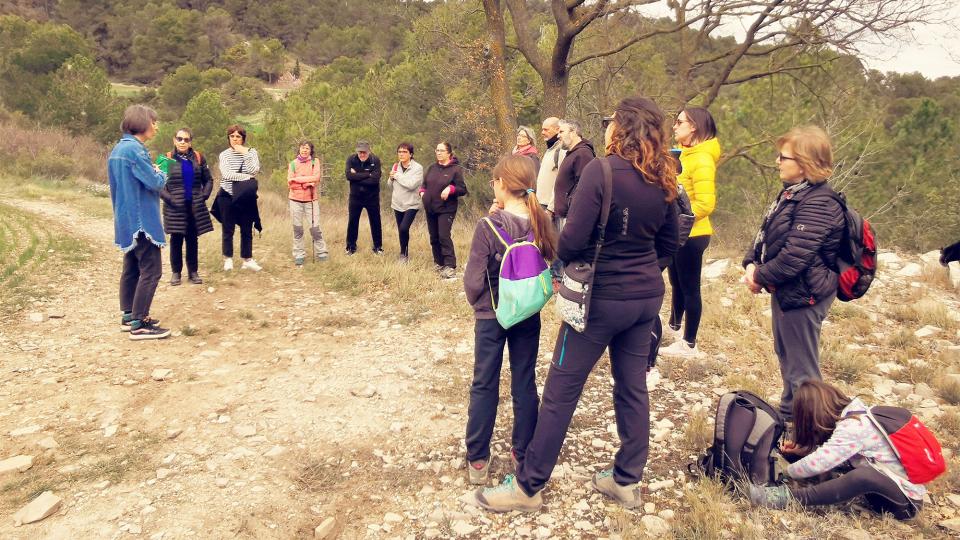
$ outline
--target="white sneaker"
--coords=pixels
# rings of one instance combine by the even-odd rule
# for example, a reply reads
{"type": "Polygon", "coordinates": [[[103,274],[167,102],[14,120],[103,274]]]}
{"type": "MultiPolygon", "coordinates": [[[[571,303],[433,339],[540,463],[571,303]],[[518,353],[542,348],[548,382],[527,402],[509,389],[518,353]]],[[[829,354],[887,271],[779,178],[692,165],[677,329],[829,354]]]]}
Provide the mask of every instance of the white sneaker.
{"type": "Polygon", "coordinates": [[[672,344],[666,347],[662,347],[659,351],[659,355],[684,358],[700,358],[706,355],[698,350],[696,345],[691,347],[688,342],[682,339],[679,339],[672,344]]]}
{"type": "Polygon", "coordinates": [[[234,267],[232,258],[225,258],[224,261],[223,270],[226,271],[232,271],[234,267]]]}
{"type": "Polygon", "coordinates": [[[251,270],[255,272],[258,272],[262,270],[262,268],[255,260],[251,258],[252,259],[245,259],[241,266],[241,270],[251,270]]]}

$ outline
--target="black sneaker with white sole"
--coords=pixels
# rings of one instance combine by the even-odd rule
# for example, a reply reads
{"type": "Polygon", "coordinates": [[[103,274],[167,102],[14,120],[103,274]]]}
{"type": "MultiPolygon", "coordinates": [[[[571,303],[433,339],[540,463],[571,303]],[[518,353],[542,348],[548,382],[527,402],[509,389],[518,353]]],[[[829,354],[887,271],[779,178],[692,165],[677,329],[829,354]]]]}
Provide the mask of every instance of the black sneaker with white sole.
{"type": "MultiPolygon", "coordinates": [[[[127,332],[131,331],[131,326],[134,319],[128,319],[122,318],[120,328],[122,332],[127,332]]],[[[151,325],[157,325],[161,322],[157,319],[154,319],[148,316],[143,319],[144,324],[151,325]]]]}
{"type": "Polygon", "coordinates": [[[130,330],[129,337],[130,340],[146,340],[167,338],[171,333],[169,329],[162,328],[154,324],[140,324],[139,326],[130,330]]]}

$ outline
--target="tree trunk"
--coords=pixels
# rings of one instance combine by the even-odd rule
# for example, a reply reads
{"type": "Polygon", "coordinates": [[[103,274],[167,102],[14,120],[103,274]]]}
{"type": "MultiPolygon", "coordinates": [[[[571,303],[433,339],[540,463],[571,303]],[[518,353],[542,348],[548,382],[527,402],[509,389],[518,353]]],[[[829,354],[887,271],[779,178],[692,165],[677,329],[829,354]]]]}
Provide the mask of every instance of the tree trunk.
{"type": "Polygon", "coordinates": [[[483,0],[483,3],[489,35],[489,52],[485,54],[488,74],[490,78],[490,93],[502,150],[509,153],[515,143],[516,115],[506,71],[506,47],[505,30],[502,6],[500,0],[483,0]]]}
{"type": "Polygon", "coordinates": [[[542,79],[544,91],[543,106],[543,114],[544,118],[554,116],[562,119],[566,114],[568,88],[569,78],[567,72],[562,73],[551,73],[551,76],[542,79]]]}

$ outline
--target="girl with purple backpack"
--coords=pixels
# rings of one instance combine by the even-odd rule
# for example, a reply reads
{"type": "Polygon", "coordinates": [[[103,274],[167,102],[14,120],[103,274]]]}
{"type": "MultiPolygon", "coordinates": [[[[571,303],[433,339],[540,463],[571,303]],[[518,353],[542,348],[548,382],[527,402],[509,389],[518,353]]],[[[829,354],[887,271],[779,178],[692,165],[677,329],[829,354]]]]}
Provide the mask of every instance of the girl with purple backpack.
{"type": "Polygon", "coordinates": [[[535,380],[535,365],[538,352],[541,323],[539,312],[505,330],[498,321],[494,306],[498,298],[500,264],[505,252],[504,232],[510,240],[533,237],[533,242],[546,260],[552,260],[557,252],[555,230],[535,194],[536,171],[531,160],[523,155],[511,155],[501,159],[494,169],[491,184],[497,201],[489,217],[480,220],[476,226],[463,279],[466,296],[475,313],[475,363],[468,410],[466,442],[469,479],[472,484],[485,485],[489,477],[490,447],[499,401],[499,385],[504,346],[508,346],[511,375],[511,391],[514,408],[511,455],[515,463],[522,458],[536,426],[539,402],[535,380]]]}

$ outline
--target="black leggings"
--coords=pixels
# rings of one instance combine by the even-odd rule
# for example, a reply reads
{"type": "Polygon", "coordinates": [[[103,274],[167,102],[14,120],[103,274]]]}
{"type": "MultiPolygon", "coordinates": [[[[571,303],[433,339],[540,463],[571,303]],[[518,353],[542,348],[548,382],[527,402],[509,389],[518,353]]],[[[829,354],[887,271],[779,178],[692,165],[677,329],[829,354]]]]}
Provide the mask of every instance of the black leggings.
{"type": "Polygon", "coordinates": [[[683,339],[689,343],[695,344],[702,313],[702,305],[700,283],[703,255],[710,242],[711,235],[689,237],[686,242],[677,252],[668,268],[669,281],[673,289],[672,294],[672,303],[669,324],[673,329],[678,330],[685,314],[686,320],[683,339]]]}
{"type": "Polygon", "coordinates": [[[396,219],[399,236],[400,254],[405,256],[408,255],[408,247],[410,235],[409,232],[416,217],[418,210],[416,209],[412,209],[403,212],[394,210],[394,214],[396,219]]]}
{"type": "Polygon", "coordinates": [[[804,506],[830,505],[848,501],[863,496],[871,509],[878,513],[888,512],[899,520],[906,520],[915,516],[922,502],[909,500],[892,479],[868,465],[864,465],[838,477],[809,487],[791,488],[792,496],[804,506]]]}

